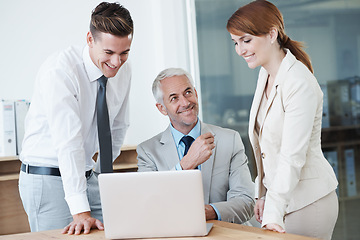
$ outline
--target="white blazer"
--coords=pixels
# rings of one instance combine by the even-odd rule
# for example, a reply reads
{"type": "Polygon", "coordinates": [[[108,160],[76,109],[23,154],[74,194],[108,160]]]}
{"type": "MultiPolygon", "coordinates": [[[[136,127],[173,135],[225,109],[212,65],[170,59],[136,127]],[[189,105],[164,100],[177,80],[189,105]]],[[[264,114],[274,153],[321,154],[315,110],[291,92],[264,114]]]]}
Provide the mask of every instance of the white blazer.
{"type": "Polygon", "coordinates": [[[265,196],[265,206],[263,216],[262,226],[271,223],[276,223],[284,228],[284,215],[302,208],[325,196],[335,189],[338,183],[332,167],[324,157],[321,148],[321,129],[323,94],[315,77],[304,64],[297,60],[290,51],[286,49],[287,53],[280,66],[272,89],[266,105],[263,119],[260,119],[260,129],[258,135],[255,130],[256,118],[268,75],[265,69],[261,68],[255,93],[250,113],[249,130],[249,136],[256,162],[258,175],[255,182],[255,195],[259,198],[265,196]]]}

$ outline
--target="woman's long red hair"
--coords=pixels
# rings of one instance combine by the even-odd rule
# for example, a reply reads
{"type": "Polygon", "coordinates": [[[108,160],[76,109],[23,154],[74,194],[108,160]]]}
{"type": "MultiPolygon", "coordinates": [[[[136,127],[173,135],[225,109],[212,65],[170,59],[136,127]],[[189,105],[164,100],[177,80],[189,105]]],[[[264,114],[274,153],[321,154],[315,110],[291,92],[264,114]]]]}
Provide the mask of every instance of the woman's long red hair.
{"type": "Polygon", "coordinates": [[[245,33],[256,36],[260,36],[268,34],[272,28],[276,28],[278,31],[278,35],[277,40],[279,44],[281,49],[287,48],[292,52],[297,59],[307,66],[309,70],[313,73],[313,68],[310,59],[309,55],[303,50],[303,43],[296,41],[292,40],[285,34],[283,17],[281,13],[276,6],[269,2],[265,0],[256,0],[244,6],[239,8],[229,19],[227,23],[227,30],[232,34],[237,35],[241,35],[245,33]]]}

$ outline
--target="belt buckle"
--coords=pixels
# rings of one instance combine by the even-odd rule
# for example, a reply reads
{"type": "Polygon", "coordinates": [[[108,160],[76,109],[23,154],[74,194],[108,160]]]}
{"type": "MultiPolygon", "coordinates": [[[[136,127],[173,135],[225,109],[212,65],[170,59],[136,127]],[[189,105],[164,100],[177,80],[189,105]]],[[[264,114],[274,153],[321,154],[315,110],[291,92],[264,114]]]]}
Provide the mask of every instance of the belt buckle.
{"type": "Polygon", "coordinates": [[[24,165],[26,166],[26,171],[25,171],[28,175],[29,173],[29,164],[24,165]]]}
{"type": "Polygon", "coordinates": [[[91,169],[87,171],[85,171],[85,177],[88,178],[90,177],[92,173],[92,169],[91,169]]]}

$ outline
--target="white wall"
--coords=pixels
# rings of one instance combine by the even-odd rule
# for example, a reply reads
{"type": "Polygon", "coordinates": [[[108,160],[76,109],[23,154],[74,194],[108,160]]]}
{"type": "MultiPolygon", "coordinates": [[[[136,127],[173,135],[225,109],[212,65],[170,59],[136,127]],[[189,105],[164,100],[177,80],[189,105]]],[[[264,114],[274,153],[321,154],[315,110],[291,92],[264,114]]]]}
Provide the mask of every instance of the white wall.
{"type": "MultiPolygon", "coordinates": [[[[0,39],[0,67],[1,71],[0,84],[0,99],[31,99],[34,82],[39,67],[49,54],[55,51],[63,49],[71,45],[86,44],[85,39],[89,24],[91,11],[101,0],[63,0],[59,1],[49,0],[18,0],[16,1],[0,1],[0,8],[3,12],[0,16],[0,28],[2,32],[0,39]]],[[[125,144],[137,144],[144,140],[149,138],[166,128],[168,124],[168,119],[160,114],[155,106],[151,90],[152,81],[160,71],[167,67],[182,67],[190,72],[185,5],[185,0],[119,0],[131,13],[134,23],[135,32],[129,59],[132,63],[133,75],[130,99],[130,127],[125,140],[125,144]]]]}

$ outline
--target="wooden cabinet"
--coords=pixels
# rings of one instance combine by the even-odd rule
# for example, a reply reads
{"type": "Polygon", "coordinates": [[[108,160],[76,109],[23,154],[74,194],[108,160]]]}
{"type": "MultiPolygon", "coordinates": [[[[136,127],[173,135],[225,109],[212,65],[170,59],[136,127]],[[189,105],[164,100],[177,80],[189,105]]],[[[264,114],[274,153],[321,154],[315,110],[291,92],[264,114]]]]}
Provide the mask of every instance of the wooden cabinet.
{"type": "MultiPolygon", "coordinates": [[[[26,213],[23,208],[18,189],[19,172],[21,163],[16,155],[12,157],[0,157],[0,193],[1,191],[0,200],[0,235],[28,232],[30,231],[26,213]]],[[[118,172],[137,171],[137,159],[136,146],[123,146],[121,154],[114,162],[114,172],[118,172]]]]}
{"type": "Polygon", "coordinates": [[[23,232],[27,232],[30,230],[29,225],[27,220],[27,216],[22,206],[21,200],[19,195],[18,186],[18,179],[20,166],[20,162],[16,157],[9,158],[0,158],[0,193],[1,191],[0,200],[0,234],[6,234],[23,232]]]}

